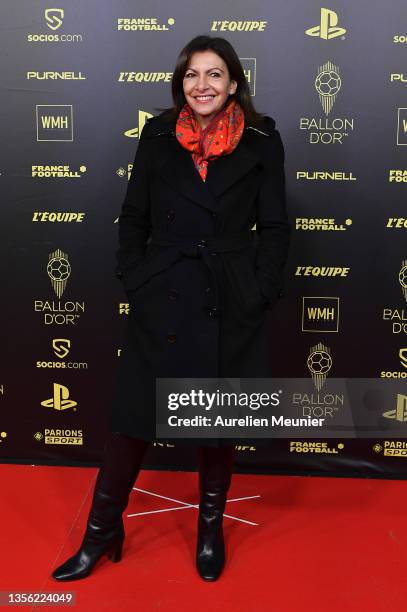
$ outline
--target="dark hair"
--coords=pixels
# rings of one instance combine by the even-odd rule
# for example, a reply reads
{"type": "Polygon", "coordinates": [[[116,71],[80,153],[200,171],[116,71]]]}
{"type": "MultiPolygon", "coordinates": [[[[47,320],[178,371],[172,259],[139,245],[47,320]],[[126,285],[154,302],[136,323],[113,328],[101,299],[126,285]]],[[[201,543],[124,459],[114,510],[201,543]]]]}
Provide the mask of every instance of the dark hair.
{"type": "Polygon", "coordinates": [[[264,116],[256,111],[252,102],[249,86],[240,61],[233,47],[226,39],[219,37],[212,37],[208,35],[199,35],[191,40],[181,51],[177,59],[176,64],[171,83],[172,95],[174,106],[169,108],[157,108],[154,110],[163,111],[168,119],[176,119],[179,113],[186,102],[183,89],[183,81],[188,65],[190,59],[193,53],[211,50],[221,57],[226,64],[229,72],[230,79],[236,81],[237,85],[236,93],[228,96],[230,100],[233,96],[241,106],[244,112],[245,120],[255,125],[260,125],[264,116]]]}

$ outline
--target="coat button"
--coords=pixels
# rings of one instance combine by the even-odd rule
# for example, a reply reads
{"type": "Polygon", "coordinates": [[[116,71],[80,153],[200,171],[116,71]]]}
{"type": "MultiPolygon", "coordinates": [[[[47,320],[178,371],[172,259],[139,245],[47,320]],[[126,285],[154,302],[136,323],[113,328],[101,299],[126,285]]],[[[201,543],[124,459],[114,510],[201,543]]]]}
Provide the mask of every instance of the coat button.
{"type": "Polygon", "coordinates": [[[213,217],[216,217],[217,215],[217,213],[213,211],[212,214],[213,217]]]}
{"type": "Polygon", "coordinates": [[[167,334],[167,341],[170,343],[175,343],[176,341],[176,334],[170,333],[171,334],[167,334]]]}
{"type": "Polygon", "coordinates": [[[177,299],[179,296],[179,291],[176,289],[170,289],[168,292],[168,298],[173,301],[177,299]]]}
{"type": "Polygon", "coordinates": [[[206,291],[207,293],[211,291],[211,289],[212,288],[208,287],[205,289],[205,293],[206,291]]]}
{"type": "Polygon", "coordinates": [[[208,313],[211,318],[216,318],[218,315],[218,311],[216,306],[214,306],[209,309],[208,313]]]}
{"type": "Polygon", "coordinates": [[[167,218],[169,221],[173,221],[175,217],[175,210],[173,209],[167,209],[167,218]]]}
{"type": "Polygon", "coordinates": [[[198,246],[203,247],[205,247],[207,244],[206,240],[203,240],[202,238],[198,244],[198,246]]]}

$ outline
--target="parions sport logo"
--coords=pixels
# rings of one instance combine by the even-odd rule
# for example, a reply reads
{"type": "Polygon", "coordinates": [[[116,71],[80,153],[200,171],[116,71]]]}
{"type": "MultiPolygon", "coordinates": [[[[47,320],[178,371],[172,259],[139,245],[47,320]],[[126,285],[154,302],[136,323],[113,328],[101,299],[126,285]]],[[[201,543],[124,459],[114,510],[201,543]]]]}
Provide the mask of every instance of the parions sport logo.
{"type": "Polygon", "coordinates": [[[122,166],[116,169],[116,175],[120,177],[121,178],[123,178],[127,176],[127,180],[129,181],[131,176],[133,165],[132,163],[129,163],[126,168],[122,166]]]}
{"type": "Polygon", "coordinates": [[[85,303],[78,301],[65,301],[60,299],[64,293],[71,275],[71,265],[69,259],[68,254],[58,249],[49,254],[48,262],[46,266],[46,273],[51,283],[52,289],[59,300],[53,300],[41,299],[34,300],[34,311],[42,314],[44,325],[76,325],[82,315],[85,311],[85,303]]]}
{"type": "Polygon", "coordinates": [[[407,458],[407,441],[403,440],[383,440],[373,445],[373,451],[377,454],[382,454],[383,456],[407,458]]]}
{"type": "Polygon", "coordinates": [[[84,445],[84,437],[82,429],[70,429],[46,428],[42,431],[37,431],[33,436],[37,442],[42,442],[46,445],[84,445]]]}

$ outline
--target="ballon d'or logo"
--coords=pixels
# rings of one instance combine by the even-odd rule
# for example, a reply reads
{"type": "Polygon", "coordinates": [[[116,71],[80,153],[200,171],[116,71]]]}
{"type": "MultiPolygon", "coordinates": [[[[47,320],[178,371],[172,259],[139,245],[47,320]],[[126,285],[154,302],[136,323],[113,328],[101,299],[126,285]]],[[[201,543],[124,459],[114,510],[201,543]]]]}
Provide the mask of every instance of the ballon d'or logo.
{"type": "Polygon", "coordinates": [[[325,383],[327,374],[332,366],[332,359],[330,353],[330,349],[321,343],[319,343],[310,349],[310,353],[307,360],[307,365],[310,371],[316,388],[319,392],[325,383]]]}
{"type": "Polygon", "coordinates": [[[56,295],[60,298],[65,290],[67,279],[70,277],[71,269],[67,254],[58,249],[55,251],[49,254],[49,262],[47,266],[47,273],[51,280],[56,295]]]}

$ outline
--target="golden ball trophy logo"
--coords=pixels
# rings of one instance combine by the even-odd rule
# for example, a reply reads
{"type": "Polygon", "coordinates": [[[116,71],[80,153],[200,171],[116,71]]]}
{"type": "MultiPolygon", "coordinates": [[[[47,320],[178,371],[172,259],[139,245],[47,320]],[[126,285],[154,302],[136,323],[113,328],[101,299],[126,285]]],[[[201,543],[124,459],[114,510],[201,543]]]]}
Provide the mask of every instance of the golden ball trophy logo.
{"type": "Polygon", "coordinates": [[[315,87],[319,95],[321,104],[326,115],[330,113],[335,102],[342,83],[338,67],[329,61],[319,67],[316,79],[315,80],[315,87]]]}
{"type": "Polygon", "coordinates": [[[327,375],[332,366],[332,358],[330,354],[330,349],[321,343],[319,343],[311,348],[307,361],[307,366],[310,371],[316,388],[319,392],[325,384],[327,375]]]}
{"type": "Polygon", "coordinates": [[[71,273],[71,267],[68,259],[68,255],[59,249],[49,254],[49,262],[47,266],[47,273],[51,280],[56,295],[57,295],[60,299],[65,290],[67,281],[71,273]]]}
{"type": "Polygon", "coordinates": [[[398,276],[400,284],[401,285],[404,298],[407,302],[407,260],[403,260],[402,262],[402,266],[398,276]]]}

